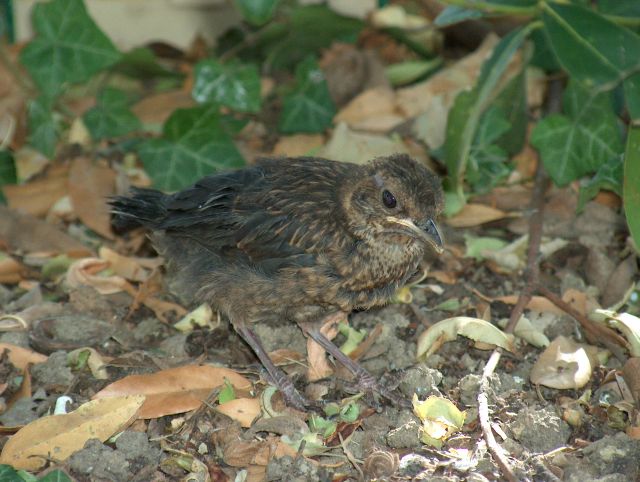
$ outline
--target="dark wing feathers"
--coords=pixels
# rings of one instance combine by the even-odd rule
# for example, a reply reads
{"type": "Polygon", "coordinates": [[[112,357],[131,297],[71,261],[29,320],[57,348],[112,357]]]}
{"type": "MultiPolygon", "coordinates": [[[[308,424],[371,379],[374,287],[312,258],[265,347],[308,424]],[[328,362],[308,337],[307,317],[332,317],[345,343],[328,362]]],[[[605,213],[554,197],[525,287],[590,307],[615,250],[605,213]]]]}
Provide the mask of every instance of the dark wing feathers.
{"type": "Polygon", "coordinates": [[[337,247],[346,237],[337,204],[337,189],[343,176],[360,167],[314,158],[264,159],[255,166],[241,170],[205,177],[193,186],[172,195],[156,194],[162,205],[155,210],[156,219],[149,219],[151,212],[147,209],[144,217],[139,216],[138,203],[150,203],[148,191],[135,191],[133,198],[118,198],[113,204],[115,212],[127,211],[142,224],[156,230],[164,230],[167,235],[188,237],[197,241],[210,250],[226,257],[245,259],[268,271],[288,265],[311,266],[317,253],[337,247]],[[324,222],[316,223],[321,218],[324,222]]]}

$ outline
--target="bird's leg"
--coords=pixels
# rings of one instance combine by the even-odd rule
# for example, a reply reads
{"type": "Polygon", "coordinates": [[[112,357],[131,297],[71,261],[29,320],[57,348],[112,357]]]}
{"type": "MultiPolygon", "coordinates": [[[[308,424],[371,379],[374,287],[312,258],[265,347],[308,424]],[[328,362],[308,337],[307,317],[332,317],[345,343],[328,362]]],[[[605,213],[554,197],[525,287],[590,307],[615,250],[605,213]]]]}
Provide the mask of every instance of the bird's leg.
{"type": "Polygon", "coordinates": [[[346,355],[334,344],[321,333],[316,324],[303,322],[299,324],[303,332],[321,346],[338,361],[346,367],[356,378],[356,382],[359,389],[366,392],[376,392],[396,404],[405,405],[406,401],[391,391],[379,384],[371,374],[359,364],[346,355]]]}
{"type": "Polygon", "coordinates": [[[283,394],[287,405],[300,410],[305,410],[305,406],[310,405],[310,402],[303,397],[294,386],[290,378],[279,368],[274,364],[264,348],[259,338],[253,330],[243,322],[235,322],[232,324],[238,333],[247,343],[258,357],[260,361],[267,371],[273,383],[283,394]]]}

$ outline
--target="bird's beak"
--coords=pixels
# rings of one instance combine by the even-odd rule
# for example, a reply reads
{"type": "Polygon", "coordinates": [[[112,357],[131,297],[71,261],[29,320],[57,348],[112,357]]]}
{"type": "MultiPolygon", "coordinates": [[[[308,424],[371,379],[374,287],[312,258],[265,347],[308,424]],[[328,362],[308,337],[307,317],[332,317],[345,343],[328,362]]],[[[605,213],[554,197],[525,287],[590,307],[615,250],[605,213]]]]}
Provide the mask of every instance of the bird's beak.
{"type": "Polygon", "coordinates": [[[400,218],[393,216],[387,216],[386,220],[406,227],[413,233],[433,247],[438,254],[440,254],[444,251],[442,238],[434,221],[430,219],[425,223],[424,227],[418,227],[410,218],[400,218]]]}

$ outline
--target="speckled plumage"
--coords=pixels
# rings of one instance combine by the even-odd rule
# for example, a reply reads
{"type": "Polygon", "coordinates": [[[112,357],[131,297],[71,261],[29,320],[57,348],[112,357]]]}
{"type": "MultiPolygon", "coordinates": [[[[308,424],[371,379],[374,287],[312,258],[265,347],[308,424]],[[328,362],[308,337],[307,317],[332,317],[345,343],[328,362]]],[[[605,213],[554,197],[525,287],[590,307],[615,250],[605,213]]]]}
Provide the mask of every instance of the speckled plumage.
{"type": "Polygon", "coordinates": [[[132,197],[117,197],[112,203],[116,221],[125,225],[142,225],[154,231],[153,241],[160,254],[166,258],[173,277],[172,288],[188,300],[209,302],[235,324],[252,321],[287,320],[302,322],[317,320],[331,313],[381,305],[414,274],[430,244],[439,244],[440,240],[433,221],[442,209],[443,197],[438,178],[424,166],[404,155],[395,155],[363,165],[356,165],[316,158],[261,159],[256,165],[240,170],[205,177],[188,189],[169,195],[150,190],[135,189],[132,197]],[[429,235],[421,236],[404,225],[389,220],[390,216],[410,220],[429,235]],[[395,208],[385,207],[380,196],[384,190],[390,191],[398,202],[395,208]]]}

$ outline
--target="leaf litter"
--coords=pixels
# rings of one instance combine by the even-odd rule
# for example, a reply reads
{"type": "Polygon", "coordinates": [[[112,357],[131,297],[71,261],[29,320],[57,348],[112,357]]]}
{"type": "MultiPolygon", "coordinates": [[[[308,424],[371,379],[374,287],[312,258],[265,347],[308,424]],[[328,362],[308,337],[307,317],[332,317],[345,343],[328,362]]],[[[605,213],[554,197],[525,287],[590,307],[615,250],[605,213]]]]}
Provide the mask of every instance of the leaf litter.
{"type": "MultiPolygon", "coordinates": [[[[477,453],[487,464],[482,473],[491,480],[499,479],[500,469],[478,448],[477,381],[492,347],[501,346],[512,354],[502,361],[493,380],[494,429],[509,443],[521,473],[536,473],[523,454],[550,452],[566,445],[582,450],[585,441],[616,447],[615,435],[626,431],[630,448],[639,439],[637,358],[618,359],[593,350],[577,336],[576,322],[546,296],[533,295],[525,306],[526,317],[512,337],[495,326],[508,317],[523,285],[529,200],[536,161],[527,145],[506,184],[476,197],[446,223],[447,253],[431,263],[426,278],[394,297],[394,303],[380,310],[350,316],[350,329],[324,328],[372,373],[414,402],[414,411],[387,405],[377,412],[349,393],[351,380],[316,347],[308,346],[295,327],[264,326],[266,347],[311,399],[321,398],[337,407],[312,424],[313,408],[304,414],[287,408],[268,386],[248,349],[204,307],[191,312],[169,293],[160,265],[141,232],[126,238],[112,232],[104,198],[131,185],[145,185],[149,180],[134,159],[95,154],[108,143],[92,146],[86,133],[75,137],[90,152],[52,159],[29,153],[19,133],[10,132],[10,141],[17,146],[22,185],[2,185],[10,210],[0,206],[0,263],[2,312],[25,320],[20,331],[2,331],[0,370],[8,375],[2,394],[18,394],[0,412],[15,413],[22,403],[37,411],[37,419],[17,431],[6,423],[0,462],[37,472],[48,462],[81,475],[80,454],[132,454],[122,440],[140,434],[158,453],[156,473],[171,480],[217,474],[220,480],[283,480],[292,473],[306,473],[310,480],[345,480],[359,475],[409,473],[410,466],[436,477],[448,471],[462,477],[474,473],[477,453]],[[70,336],[83,345],[43,354],[30,348],[57,336],[54,322],[70,321],[70,336]],[[46,415],[63,392],[72,395],[72,410],[65,415],[46,415]],[[109,336],[75,336],[88,328],[90,316],[110,327],[109,336]],[[441,402],[435,409],[424,407],[417,399],[441,402]],[[68,257],[54,266],[46,264],[60,255],[68,257]],[[531,411],[542,415],[533,427],[531,411]],[[435,440],[440,449],[423,448],[435,440]]],[[[447,114],[459,92],[471,88],[497,40],[491,36],[476,51],[445,66],[426,80],[395,90],[385,83],[359,85],[338,103],[331,86],[307,96],[328,60],[301,65],[297,83],[286,97],[282,130],[293,131],[305,118],[291,106],[297,97],[306,109],[320,108],[312,122],[324,132],[280,136],[260,119],[243,132],[243,141],[259,152],[281,155],[322,155],[356,162],[392,152],[411,152],[418,141],[434,149],[444,142],[447,114]]],[[[579,196],[575,185],[552,189],[547,198],[545,228],[550,244],[540,263],[544,283],[579,314],[619,330],[636,357],[639,336],[637,256],[631,251],[616,210],[620,200],[597,197],[576,217],[579,196]]],[[[139,152],[150,177],[171,190],[178,180],[155,168],[165,154],[173,155],[183,149],[193,154],[195,170],[241,164],[241,157],[228,132],[202,140],[199,132],[184,130],[184,118],[206,118],[220,125],[228,120],[188,95],[196,75],[191,66],[191,79],[172,91],[147,93],[132,109],[145,127],[164,136],[147,140],[139,152]]],[[[278,86],[259,94],[253,70],[251,99],[234,98],[230,106],[252,111],[278,93],[278,86]]],[[[548,466],[556,472],[576,470],[582,461],[548,455],[548,466]]],[[[542,86],[535,74],[538,81],[529,83],[531,108],[540,105],[542,86]]],[[[7,111],[13,119],[26,115],[18,95],[7,111]]],[[[109,44],[102,42],[105,63],[117,60],[109,44]]],[[[412,62],[402,48],[392,54],[412,62]]],[[[584,449],[583,457],[597,461],[596,456],[584,449]]],[[[516,62],[507,69],[510,76],[517,72],[516,62]]],[[[208,91],[203,101],[222,94],[208,91]]]]}

